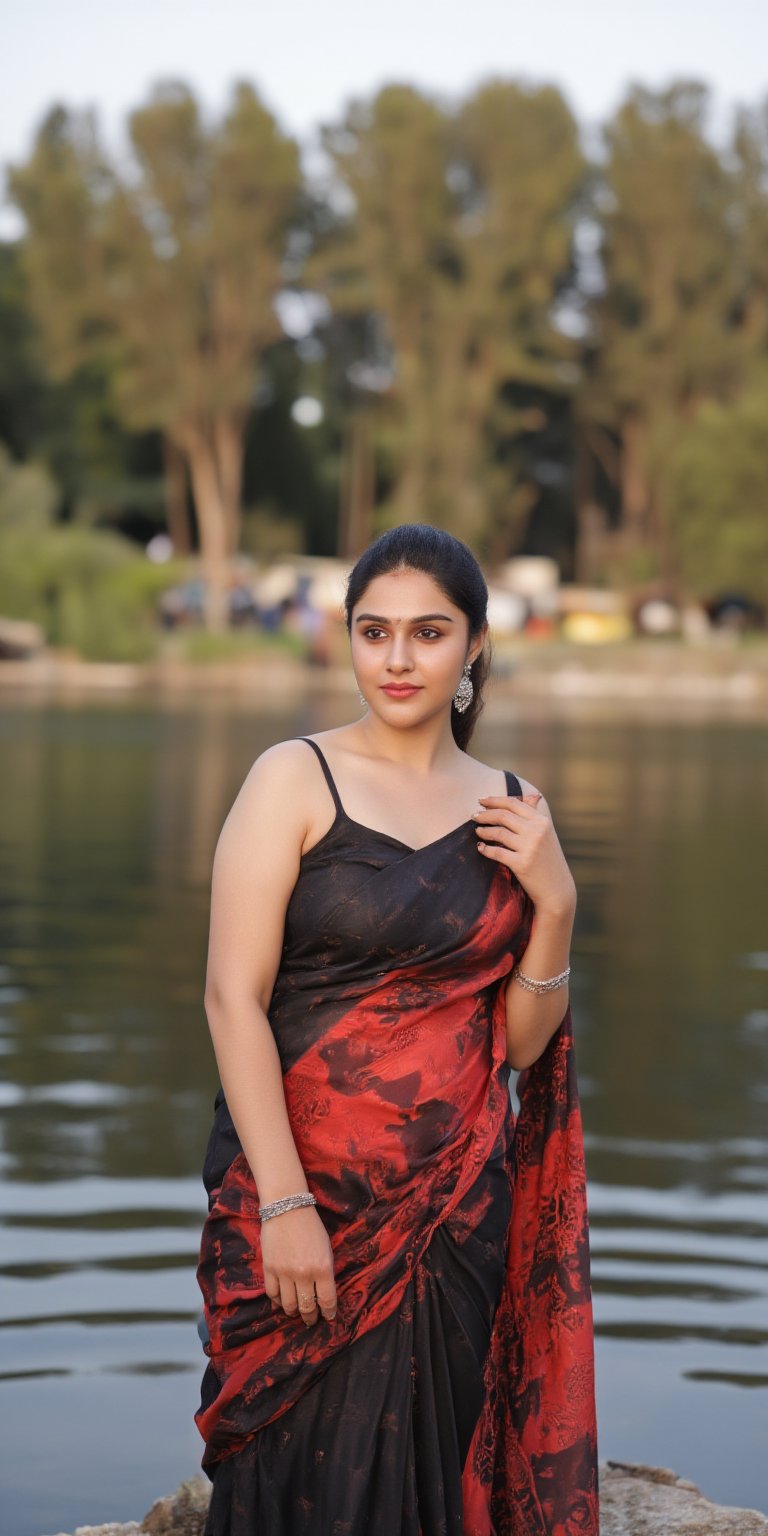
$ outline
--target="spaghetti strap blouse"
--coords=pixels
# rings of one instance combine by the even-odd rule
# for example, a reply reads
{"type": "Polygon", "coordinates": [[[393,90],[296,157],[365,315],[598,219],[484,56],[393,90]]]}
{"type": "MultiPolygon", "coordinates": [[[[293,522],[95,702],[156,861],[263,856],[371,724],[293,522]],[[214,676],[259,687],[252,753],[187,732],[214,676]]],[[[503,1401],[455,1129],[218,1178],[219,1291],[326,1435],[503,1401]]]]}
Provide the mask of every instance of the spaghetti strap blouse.
{"type": "MultiPolygon", "coordinates": [[[[419,848],[348,817],[319,743],[302,736],[319,761],[336,810],[331,827],[304,853],[286,910],[280,963],[267,1013],[279,1057],[288,1116],[297,1152],[332,1247],[338,1313],[311,1326],[272,1307],[264,1286],[257,1187],[219,1086],[202,1173],[209,1200],[196,1273],[204,1304],[206,1362],[195,1421],[204,1442],[203,1467],[213,1485],[205,1536],[502,1536],[599,1536],[592,1310],[585,1166],[570,1005],[540,1058],[517,1076],[518,1115],[513,1112],[506,1038],[507,983],[530,938],[535,906],[509,867],[480,853],[472,817],[419,848]]],[[[523,795],[517,775],[505,769],[508,795],[523,795]]]]}
{"type": "MultiPolygon", "coordinates": [[[[418,853],[438,845],[445,840],[465,831],[470,826],[474,827],[474,822],[471,817],[425,845],[414,847],[385,832],[376,830],[354,820],[348,816],[342,804],[336,784],[326,758],[318,744],[310,737],[300,737],[299,739],[307,742],[315,751],[334,802],[336,817],[330,829],[304,856],[306,858],[312,853],[342,824],[351,829],[357,829],[363,835],[373,839],[380,838],[401,848],[412,854],[418,853]]],[[[508,795],[522,796],[522,790],[518,777],[508,770],[504,770],[506,781],[506,791],[508,795]]]]}

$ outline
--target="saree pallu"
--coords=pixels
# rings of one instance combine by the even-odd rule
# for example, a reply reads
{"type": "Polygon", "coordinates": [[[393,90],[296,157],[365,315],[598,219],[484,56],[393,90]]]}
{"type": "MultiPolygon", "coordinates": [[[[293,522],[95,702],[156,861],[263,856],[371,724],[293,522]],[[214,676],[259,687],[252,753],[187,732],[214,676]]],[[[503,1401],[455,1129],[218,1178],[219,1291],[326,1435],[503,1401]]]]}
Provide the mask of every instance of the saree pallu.
{"type": "MultiPolygon", "coordinates": [[[[598,1536],[597,1440],[586,1180],[570,1007],[540,1058],[518,1076],[519,1114],[513,1112],[506,1055],[505,991],[510,971],[529,941],[534,906],[510,870],[478,853],[473,821],[418,850],[347,818],[321,751],[313,741],[338,813],[330,830],[305,856],[286,914],[283,954],[269,1009],[294,1140],[333,1249],[338,1314],[311,1326],[273,1309],[263,1286],[257,1189],[220,1089],[202,1176],[209,1196],[197,1271],[208,1335],[197,1425],[206,1446],[201,1465],[214,1483],[207,1536],[485,1536],[598,1536]]],[[[507,773],[508,793],[522,793],[514,774],[507,773]]]]}

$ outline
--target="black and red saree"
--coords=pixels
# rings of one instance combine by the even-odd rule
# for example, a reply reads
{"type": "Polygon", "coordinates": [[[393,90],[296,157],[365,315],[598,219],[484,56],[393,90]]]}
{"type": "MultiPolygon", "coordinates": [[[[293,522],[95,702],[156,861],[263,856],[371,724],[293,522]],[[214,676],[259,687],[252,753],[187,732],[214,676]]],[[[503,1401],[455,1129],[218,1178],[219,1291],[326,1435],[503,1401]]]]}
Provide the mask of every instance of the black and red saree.
{"type": "MultiPolygon", "coordinates": [[[[518,1076],[518,1116],[514,1116],[505,1053],[505,984],[530,935],[534,905],[509,869],[479,853],[472,820],[418,850],[347,818],[321,749],[312,741],[334,798],[337,819],[305,857],[286,914],[284,949],[268,1014],[282,1063],[287,1108],[297,1148],[333,1248],[338,1310],[332,1323],[320,1317],[312,1327],[273,1308],[263,1288],[257,1190],[220,1090],[202,1176],[210,1199],[197,1270],[208,1337],[197,1425],[205,1444],[202,1465],[213,1483],[206,1536],[577,1536],[598,1536],[598,1478],[590,1259],[584,1154],[570,1008],[540,1058],[518,1076]]],[[[518,780],[507,772],[508,793],[522,794],[518,780]]]]}

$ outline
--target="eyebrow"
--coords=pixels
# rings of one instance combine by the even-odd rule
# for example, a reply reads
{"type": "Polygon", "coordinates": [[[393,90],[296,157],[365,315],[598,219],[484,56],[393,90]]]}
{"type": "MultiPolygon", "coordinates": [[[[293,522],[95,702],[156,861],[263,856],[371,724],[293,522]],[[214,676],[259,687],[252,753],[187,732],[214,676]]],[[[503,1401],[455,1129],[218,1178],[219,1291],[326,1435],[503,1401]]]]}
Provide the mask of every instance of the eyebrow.
{"type": "MultiPolygon", "coordinates": [[[[416,624],[423,623],[429,620],[440,620],[451,623],[455,621],[450,616],[439,613],[431,613],[414,618],[409,621],[412,624],[416,624]]],[[[358,616],[355,622],[360,623],[364,621],[372,621],[383,624],[390,624],[392,621],[379,615],[369,613],[365,613],[358,616]]]]}

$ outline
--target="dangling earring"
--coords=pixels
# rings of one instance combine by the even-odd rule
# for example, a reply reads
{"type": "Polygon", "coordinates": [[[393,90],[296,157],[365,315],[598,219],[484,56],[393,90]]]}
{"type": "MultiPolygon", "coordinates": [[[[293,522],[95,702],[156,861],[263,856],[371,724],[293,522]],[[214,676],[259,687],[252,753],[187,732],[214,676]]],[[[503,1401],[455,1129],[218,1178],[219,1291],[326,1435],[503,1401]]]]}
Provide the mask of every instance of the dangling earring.
{"type": "Polygon", "coordinates": [[[361,703],[365,708],[368,702],[364,694],[358,689],[358,695],[361,703]]]}
{"type": "Polygon", "coordinates": [[[463,674],[452,702],[459,713],[464,713],[471,703],[474,695],[474,689],[470,675],[471,663],[467,662],[464,667],[463,674]]]}

